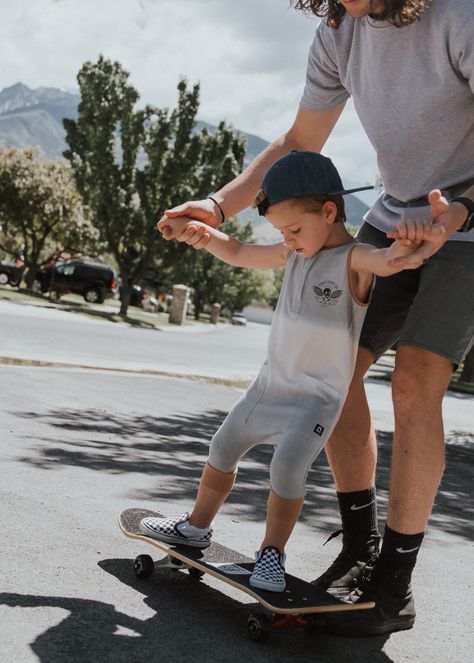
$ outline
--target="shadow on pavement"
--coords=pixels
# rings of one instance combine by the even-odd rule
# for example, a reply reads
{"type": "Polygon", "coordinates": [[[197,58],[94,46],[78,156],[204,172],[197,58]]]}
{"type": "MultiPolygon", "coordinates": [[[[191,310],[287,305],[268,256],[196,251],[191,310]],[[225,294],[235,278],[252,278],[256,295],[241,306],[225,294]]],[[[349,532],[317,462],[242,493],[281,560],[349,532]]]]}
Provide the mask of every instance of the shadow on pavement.
{"type": "MultiPolygon", "coordinates": [[[[42,438],[35,437],[34,447],[29,455],[20,460],[45,470],[52,470],[62,466],[84,467],[91,470],[116,474],[135,473],[156,477],[154,490],[137,489],[130,497],[145,502],[155,501],[165,506],[171,494],[174,500],[193,501],[202,469],[207,458],[209,441],[225,417],[226,412],[216,409],[197,414],[186,414],[157,418],[148,415],[132,416],[98,410],[65,410],[41,412],[17,412],[18,417],[36,420],[49,427],[51,434],[42,438]]],[[[472,452],[463,447],[448,445],[446,453],[446,469],[436,501],[430,527],[471,540],[472,534],[471,518],[473,509],[471,500],[472,452]]],[[[232,517],[261,522],[265,517],[266,497],[272,448],[266,445],[254,449],[242,460],[235,488],[227,503],[226,510],[232,517]]],[[[308,489],[302,520],[320,530],[330,532],[338,524],[338,510],[332,478],[325,456],[321,454],[308,475],[308,489]]],[[[380,517],[384,516],[389,478],[392,432],[378,431],[379,455],[377,482],[380,517]]]]}
{"type": "Polygon", "coordinates": [[[391,659],[381,650],[388,637],[356,639],[334,637],[318,633],[307,636],[300,632],[273,635],[268,642],[258,644],[250,641],[246,634],[246,619],[255,608],[254,604],[242,604],[182,572],[165,571],[147,581],[140,581],[133,575],[131,559],[107,559],[99,563],[102,569],[143,595],[145,604],[156,613],[148,619],[141,620],[117,611],[111,603],[56,596],[38,596],[9,593],[0,594],[0,605],[27,608],[58,608],[68,611],[69,615],[58,624],[46,630],[31,643],[30,648],[42,663],[99,661],[104,662],[156,661],[161,660],[183,663],[197,661],[239,663],[244,659],[254,662],[319,661],[323,663],[336,663],[354,659],[356,651],[358,663],[390,663],[391,659]]]}

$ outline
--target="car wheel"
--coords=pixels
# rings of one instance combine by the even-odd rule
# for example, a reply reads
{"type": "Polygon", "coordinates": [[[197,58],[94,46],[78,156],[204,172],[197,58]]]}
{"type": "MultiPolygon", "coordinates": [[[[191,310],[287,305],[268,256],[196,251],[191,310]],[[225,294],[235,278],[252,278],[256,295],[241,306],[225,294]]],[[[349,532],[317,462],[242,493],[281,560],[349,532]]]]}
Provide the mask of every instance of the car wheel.
{"type": "Polygon", "coordinates": [[[9,278],[7,274],[5,273],[0,273],[0,285],[5,285],[9,282],[9,278]]]}
{"type": "Polygon", "coordinates": [[[83,295],[86,302],[91,303],[103,303],[104,298],[101,292],[98,288],[92,287],[85,290],[83,295]]]}

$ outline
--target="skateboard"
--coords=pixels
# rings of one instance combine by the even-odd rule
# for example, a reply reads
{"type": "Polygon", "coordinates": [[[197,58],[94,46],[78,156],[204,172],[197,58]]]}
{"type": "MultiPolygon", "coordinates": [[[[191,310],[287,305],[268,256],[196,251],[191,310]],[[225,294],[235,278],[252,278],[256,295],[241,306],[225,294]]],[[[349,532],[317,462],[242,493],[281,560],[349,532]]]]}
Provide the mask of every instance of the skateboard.
{"type": "Polygon", "coordinates": [[[140,521],[147,517],[164,517],[160,513],[145,509],[130,508],[122,512],[119,517],[119,527],[126,537],[150,544],[166,554],[166,557],[155,563],[151,556],[142,554],[137,556],[133,565],[134,572],[137,578],[144,579],[161,569],[186,570],[192,578],[199,580],[204,574],[208,574],[235,588],[244,592],[256,600],[267,611],[250,614],[247,623],[247,634],[253,641],[264,641],[275,631],[299,629],[310,630],[314,628],[314,615],[339,611],[350,611],[373,608],[374,602],[350,604],[341,601],[327,593],[317,589],[310,583],[290,574],[286,573],[286,590],[282,592],[273,592],[251,587],[249,581],[255,562],[249,557],[213,541],[208,548],[200,549],[166,543],[154,539],[141,533],[139,527],[140,521]]]}

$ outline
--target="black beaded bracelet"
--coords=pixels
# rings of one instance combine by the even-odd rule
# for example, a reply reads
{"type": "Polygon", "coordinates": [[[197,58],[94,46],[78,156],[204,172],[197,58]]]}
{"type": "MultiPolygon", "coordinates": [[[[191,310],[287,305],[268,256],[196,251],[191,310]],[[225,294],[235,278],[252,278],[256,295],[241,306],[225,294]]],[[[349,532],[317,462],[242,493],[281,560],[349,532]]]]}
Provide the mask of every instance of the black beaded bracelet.
{"type": "Polygon", "coordinates": [[[217,206],[221,214],[221,222],[222,224],[225,220],[225,215],[222,208],[218,202],[212,196],[208,196],[208,199],[212,200],[217,206]]]}

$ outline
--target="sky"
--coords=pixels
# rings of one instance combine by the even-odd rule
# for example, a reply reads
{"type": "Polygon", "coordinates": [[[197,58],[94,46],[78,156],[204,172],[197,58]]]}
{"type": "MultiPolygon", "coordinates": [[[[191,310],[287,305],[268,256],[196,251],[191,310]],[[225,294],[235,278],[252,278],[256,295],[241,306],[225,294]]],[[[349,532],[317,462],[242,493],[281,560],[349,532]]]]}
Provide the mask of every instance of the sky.
{"type": "MultiPolygon", "coordinates": [[[[215,124],[224,119],[238,129],[272,141],[289,128],[295,116],[304,85],[307,55],[318,22],[291,8],[288,0],[33,0],[0,0],[0,89],[21,82],[33,88],[44,86],[77,91],[76,78],[78,70],[86,60],[96,61],[100,54],[120,62],[130,74],[130,81],[140,94],[140,103],[172,107],[177,104],[177,82],[184,76],[191,84],[199,82],[201,87],[200,119],[215,124]]],[[[333,159],[344,180],[373,184],[377,171],[375,156],[350,101],[323,152],[333,159]]]]}

